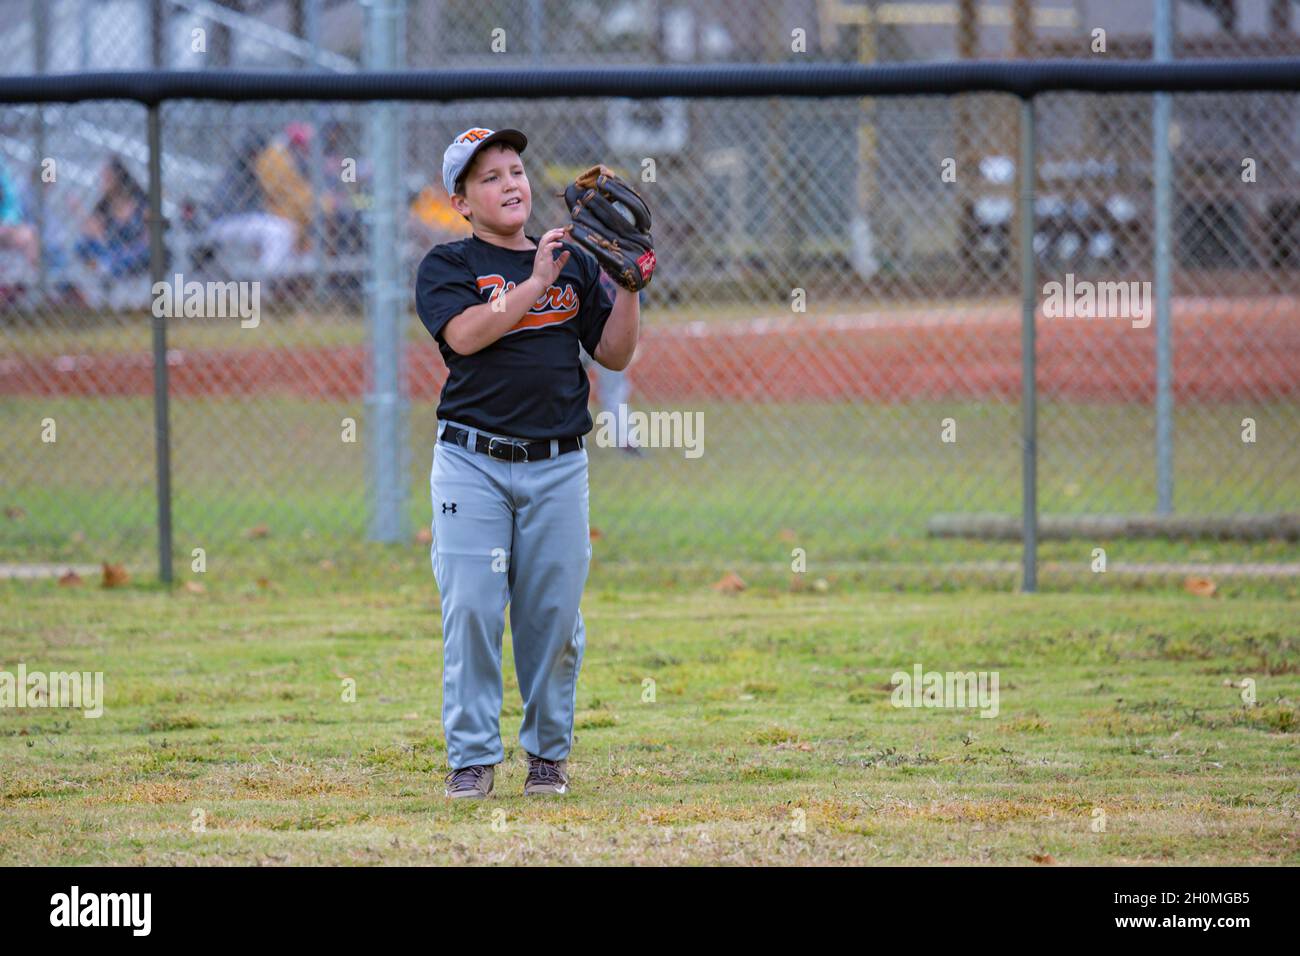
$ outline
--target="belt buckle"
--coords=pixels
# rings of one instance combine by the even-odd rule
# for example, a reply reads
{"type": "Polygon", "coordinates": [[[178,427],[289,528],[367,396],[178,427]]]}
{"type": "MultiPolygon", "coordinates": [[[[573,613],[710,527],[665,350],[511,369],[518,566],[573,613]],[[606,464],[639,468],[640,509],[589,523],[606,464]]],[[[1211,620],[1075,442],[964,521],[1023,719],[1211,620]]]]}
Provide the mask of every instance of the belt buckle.
{"type": "Polygon", "coordinates": [[[528,462],[528,454],[526,444],[499,437],[491,437],[489,441],[488,450],[489,456],[503,460],[509,460],[513,462],[519,460],[515,456],[515,451],[522,452],[523,456],[522,461],[528,462]],[[512,449],[509,457],[497,454],[495,449],[498,442],[503,444],[512,449]]]}

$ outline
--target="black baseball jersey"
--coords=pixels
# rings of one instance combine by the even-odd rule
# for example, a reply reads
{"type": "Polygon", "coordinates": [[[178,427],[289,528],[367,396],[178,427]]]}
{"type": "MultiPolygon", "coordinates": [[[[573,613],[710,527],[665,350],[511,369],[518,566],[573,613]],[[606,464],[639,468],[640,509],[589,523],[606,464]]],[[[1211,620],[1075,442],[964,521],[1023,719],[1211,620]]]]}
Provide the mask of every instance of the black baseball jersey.
{"type": "Polygon", "coordinates": [[[456,354],[441,337],[445,324],[468,308],[488,301],[498,288],[506,292],[530,278],[537,249],[510,250],[472,236],[433,247],[421,262],[416,279],[416,301],[419,318],[437,342],[450,373],[441,393],[437,416],[509,436],[533,440],[585,435],[594,425],[588,410],[589,384],[579,356],[579,343],[593,356],[612,308],[612,299],[599,280],[600,268],[593,256],[568,244],[573,253],[557,278],[519,322],[494,343],[472,355],[456,354]]]}

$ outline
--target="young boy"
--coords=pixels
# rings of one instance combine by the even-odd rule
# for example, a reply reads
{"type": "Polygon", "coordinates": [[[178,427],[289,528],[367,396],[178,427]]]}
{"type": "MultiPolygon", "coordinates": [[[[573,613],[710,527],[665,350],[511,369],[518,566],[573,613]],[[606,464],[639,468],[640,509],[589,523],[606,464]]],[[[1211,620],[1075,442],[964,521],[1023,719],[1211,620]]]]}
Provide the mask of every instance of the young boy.
{"type": "Polygon", "coordinates": [[[498,725],[503,693],[501,669],[505,606],[509,601],[516,674],[524,707],[519,739],[528,756],[525,795],[568,793],[567,759],[572,743],[576,684],[586,641],[579,605],[590,563],[587,454],[583,437],[594,426],[587,409],[589,382],[580,364],[579,343],[605,368],[624,369],[634,355],[639,325],[638,295],[618,287],[613,302],[600,284],[596,258],[565,241],[564,227],[531,237],[524,231],[532,209],[531,188],[521,159],[528,140],[520,131],[471,128],[458,135],[444,153],[443,181],[453,204],[474,230],[470,237],[434,247],[420,264],[416,284],[417,312],[438,345],[450,372],[438,406],[439,424],[431,475],[434,542],[430,552],[441,599],[443,630],[443,722],[449,762],[446,791],[449,798],[482,798],[492,793],[495,765],[505,759],[498,725]]]}

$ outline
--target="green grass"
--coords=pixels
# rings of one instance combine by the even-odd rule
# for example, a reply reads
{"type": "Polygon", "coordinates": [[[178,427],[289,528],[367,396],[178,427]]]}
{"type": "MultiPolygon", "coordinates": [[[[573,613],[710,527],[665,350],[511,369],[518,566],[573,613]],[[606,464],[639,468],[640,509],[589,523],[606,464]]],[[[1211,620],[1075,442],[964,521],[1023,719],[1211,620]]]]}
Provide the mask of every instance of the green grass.
{"type": "MultiPolygon", "coordinates": [[[[932,401],[896,404],[709,404],[683,409],[704,414],[704,455],[688,460],[680,449],[654,449],[638,461],[610,449],[591,448],[591,522],[601,533],[599,556],[610,562],[740,561],[790,564],[793,548],[804,548],[810,567],[836,562],[904,563],[1018,559],[1017,545],[930,540],[925,522],[937,512],[1017,512],[1021,501],[1016,409],[1013,404],[932,401]],[[949,416],[959,423],[956,445],[939,442],[940,421],[949,416]]],[[[276,398],[251,401],[178,399],[172,405],[175,546],[182,568],[195,547],[205,548],[213,574],[243,562],[276,562],[289,569],[340,559],[366,534],[367,418],[365,404],[276,398]],[[339,425],[346,416],[357,419],[357,443],[343,443],[339,425]],[[249,542],[244,533],[264,524],[270,537],[249,542]]],[[[6,453],[1,505],[21,515],[0,521],[0,560],[125,561],[142,570],[154,565],[153,432],[149,400],[0,399],[0,446],[6,453]],[[39,424],[48,416],[58,423],[58,442],[42,445],[39,424]]],[[[1175,510],[1186,515],[1300,509],[1300,473],[1292,460],[1300,441],[1300,418],[1291,404],[1269,406],[1184,406],[1177,414],[1175,510]],[[1248,414],[1267,424],[1259,445],[1241,445],[1237,423],[1248,414]]],[[[1156,499],[1150,408],[1045,403],[1041,413],[1040,509],[1047,514],[1151,512],[1156,499]]],[[[1300,560],[1295,543],[1077,541],[1044,546],[1044,557],[1087,568],[1093,547],[1106,547],[1109,561],[1300,560]]],[[[411,532],[430,521],[428,473],[436,424],[432,405],[422,402],[411,408],[407,516],[411,532]]]]}
{"type": "MultiPolygon", "coordinates": [[[[258,326],[243,328],[238,320],[203,318],[173,318],[168,320],[168,345],[174,348],[257,349],[363,345],[368,341],[369,326],[361,306],[352,307],[336,302],[319,304],[264,302],[258,326]]],[[[12,316],[8,325],[0,326],[0,343],[16,353],[33,357],[51,357],[67,354],[105,355],[128,352],[148,353],[151,348],[151,315],[145,310],[120,313],[12,316]]],[[[862,314],[863,302],[853,299],[821,299],[812,303],[807,313],[792,313],[789,294],[771,296],[769,301],[701,304],[701,299],[672,305],[654,300],[654,289],[645,309],[646,328],[701,322],[730,322],[786,316],[814,322],[818,317],[862,314]]],[[[967,310],[1001,310],[1014,322],[1019,303],[1011,299],[880,300],[872,304],[868,314],[917,313],[959,314],[967,310]]],[[[428,333],[412,309],[405,318],[404,333],[407,342],[428,343],[428,333]]]]}
{"type": "Polygon", "coordinates": [[[579,690],[572,796],[553,802],[524,801],[517,732],[520,711],[507,635],[503,736],[508,750],[492,802],[451,806],[441,798],[440,643],[437,598],[425,554],[384,548],[384,558],[342,562],[330,587],[287,575],[261,588],[250,579],[209,577],[206,593],[164,593],[150,586],[61,588],[50,582],[0,582],[0,669],[104,671],[106,713],[96,720],[63,710],[0,709],[0,864],[839,863],[1024,864],[1045,854],[1061,864],[1300,864],[1296,833],[1300,668],[1297,596],[1197,598],[1176,592],[1044,595],[883,593],[831,574],[825,591],[790,592],[785,575],[773,575],[735,596],[714,593],[704,572],[634,573],[596,563],[584,603],[589,643],[579,690]],[[918,663],[927,670],[998,671],[1001,713],[891,707],[889,677],[918,663]],[[342,680],[356,679],[357,702],[341,701],[342,680]],[[1254,706],[1233,685],[1255,679],[1254,706]]]}

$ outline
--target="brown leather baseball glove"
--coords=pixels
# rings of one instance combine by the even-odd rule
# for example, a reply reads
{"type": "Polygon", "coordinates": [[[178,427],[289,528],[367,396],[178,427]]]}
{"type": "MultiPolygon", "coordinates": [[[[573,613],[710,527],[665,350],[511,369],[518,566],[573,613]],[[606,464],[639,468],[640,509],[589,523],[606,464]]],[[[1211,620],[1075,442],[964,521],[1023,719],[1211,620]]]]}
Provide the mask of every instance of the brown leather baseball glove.
{"type": "Polygon", "coordinates": [[[650,211],[639,194],[604,165],[596,165],[587,170],[565,189],[564,196],[572,222],[570,234],[574,240],[593,254],[606,273],[622,287],[635,292],[649,283],[657,263],[650,232],[651,220],[650,211]]]}

